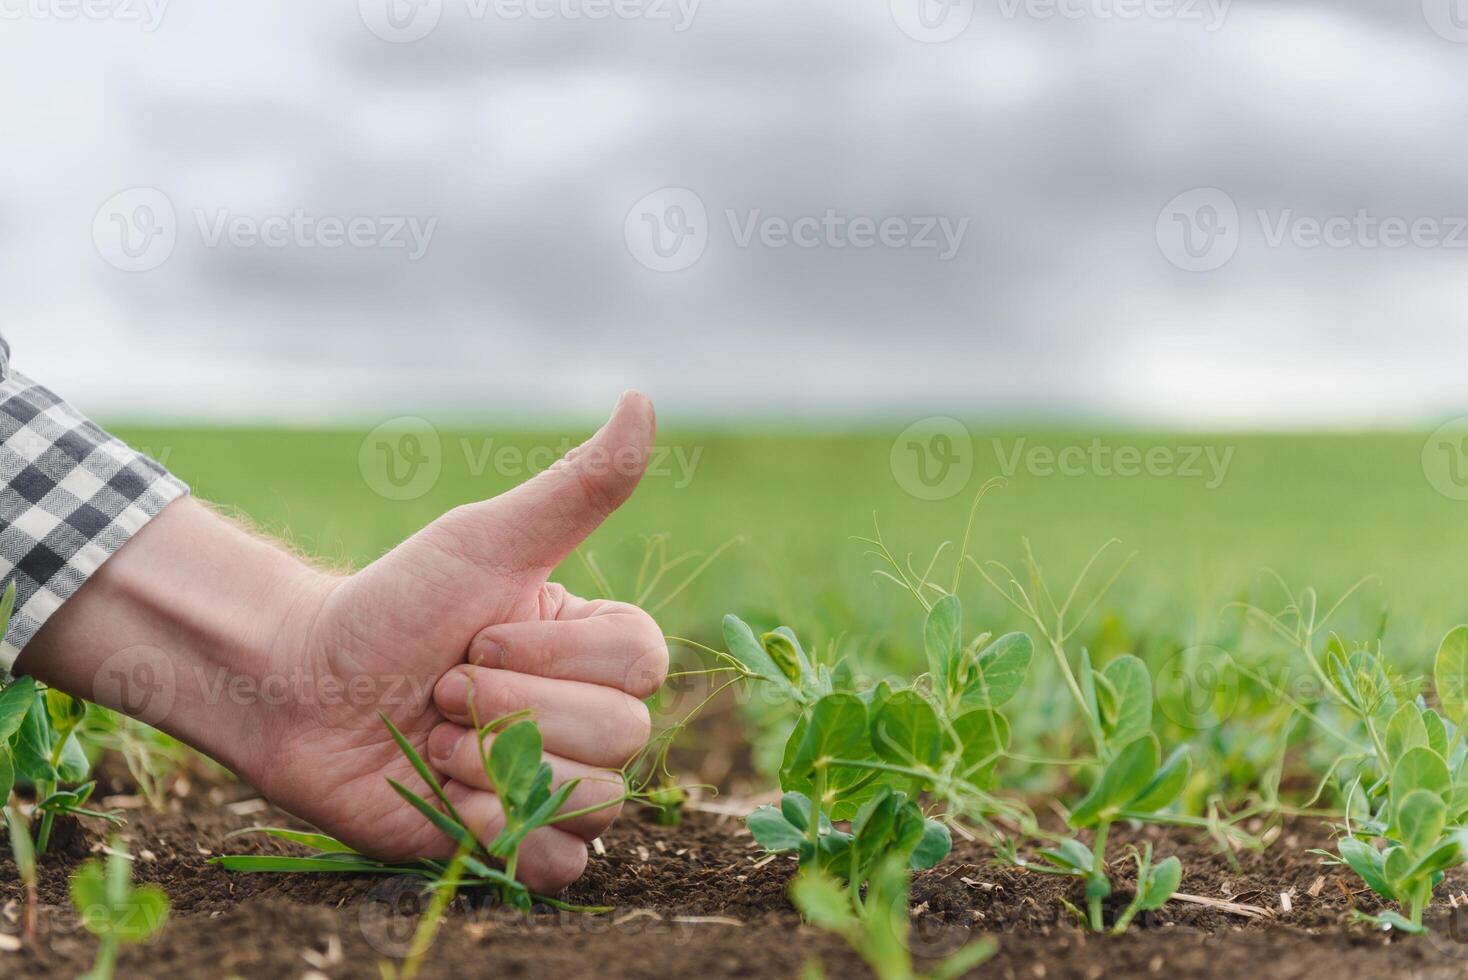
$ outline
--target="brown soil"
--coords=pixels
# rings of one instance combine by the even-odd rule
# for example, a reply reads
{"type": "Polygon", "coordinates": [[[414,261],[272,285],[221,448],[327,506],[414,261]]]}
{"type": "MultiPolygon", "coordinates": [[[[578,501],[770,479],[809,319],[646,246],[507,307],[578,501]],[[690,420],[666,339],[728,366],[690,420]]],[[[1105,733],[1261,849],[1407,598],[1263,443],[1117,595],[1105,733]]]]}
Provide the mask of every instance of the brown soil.
{"type": "MultiPolygon", "coordinates": [[[[915,881],[912,941],[920,966],[982,934],[999,939],[1000,952],[973,975],[1010,978],[1195,977],[1459,978],[1468,972],[1468,902],[1458,923],[1448,898],[1468,888],[1468,875],[1461,870],[1439,890],[1433,938],[1387,936],[1351,922],[1350,907],[1379,908],[1357,880],[1306,851],[1328,841],[1323,826],[1288,824],[1265,854],[1241,853],[1237,870],[1195,835],[1173,832],[1118,833],[1112,859],[1120,861],[1126,842],[1152,839],[1161,854],[1178,853],[1186,864],[1183,893],[1268,908],[1270,917],[1253,920],[1212,907],[1173,901],[1120,938],[1089,936],[1077,928],[1061,899],[1081,899],[1073,881],[998,865],[975,843],[959,843],[949,860],[915,881]],[[1291,895],[1292,912],[1281,908],[1281,893],[1291,895]]],[[[463,897],[456,901],[425,964],[424,977],[735,977],[796,976],[807,959],[820,958],[830,976],[868,975],[860,960],[836,938],[801,923],[784,898],[793,862],[784,856],[766,862],[737,818],[693,812],[678,829],[658,828],[630,813],[604,839],[605,855],[593,855],[587,876],[564,897],[574,902],[615,906],[610,915],[581,915],[545,910],[523,918],[463,897]]],[[[379,961],[403,955],[422,906],[414,886],[405,880],[345,876],[232,874],[206,863],[219,853],[288,853],[291,846],[259,838],[224,839],[229,831],[253,825],[291,822],[236,787],[194,788],[162,814],[134,804],[122,833],[137,859],[135,877],[166,887],[174,913],[159,938],[121,953],[118,976],[377,977],[379,961]]],[[[0,952],[0,976],[76,975],[90,965],[96,946],[66,905],[66,877],[105,837],[105,826],[90,822],[62,830],[42,870],[40,936],[15,951],[0,952]]],[[[0,933],[20,932],[20,891],[6,847],[0,866],[0,933]]]]}

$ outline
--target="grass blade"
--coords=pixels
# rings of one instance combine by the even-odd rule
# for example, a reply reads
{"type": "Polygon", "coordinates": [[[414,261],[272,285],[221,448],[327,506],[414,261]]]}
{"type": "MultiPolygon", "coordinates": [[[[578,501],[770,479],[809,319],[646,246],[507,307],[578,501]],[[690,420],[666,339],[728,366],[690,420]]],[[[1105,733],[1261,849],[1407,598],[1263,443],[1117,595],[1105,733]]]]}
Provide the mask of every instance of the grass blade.
{"type": "Polygon", "coordinates": [[[477,849],[479,844],[478,840],[465,826],[439,811],[421,797],[395,780],[389,778],[388,782],[397,793],[428,819],[442,832],[457,844],[477,849]]]}
{"type": "Polygon", "coordinates": [[[457,824],[464,825],[464,821],[458,813],[435,776],[417,751],[407,740],[401,732],[385,714],[379,712],[379,716],[388,728],[398,746],[418,774],[427,784],[448,813],[457,824]]]}
{"type": "Polygon", "coordinates": [[[286,828],[260,826],[239,829],[226,835],[225,839],[254,834],[262,834],[310,847],[323,852],[351,852],[350,848],[336,839],[324,834],[293,830],[286,828]]]}

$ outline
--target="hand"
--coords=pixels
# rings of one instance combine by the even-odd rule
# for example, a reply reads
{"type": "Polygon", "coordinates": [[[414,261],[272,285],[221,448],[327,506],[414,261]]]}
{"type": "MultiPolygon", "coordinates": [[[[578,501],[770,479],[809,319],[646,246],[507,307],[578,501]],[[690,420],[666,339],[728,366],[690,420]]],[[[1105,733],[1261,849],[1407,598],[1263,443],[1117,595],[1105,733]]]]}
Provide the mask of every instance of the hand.
{"type": "MultiPolygon", "coordinates": [[[[530,482],[491,500],[454,509],[368,568],[347,578],[325,575],[242,533],[194,501],[178,501],[141,531],[62,607],[24,652],[18,669],[85,698],[108,700],[96,679],[107,658],[139,647],[155,651],[177,690],[164,717],[143,717],[229,765],[274,803],[367,854],[387,858],[449,855],[451,843],[391,790],[387,778],[424,790],[377,715],[382,710],[442,773],[457,810],[486,841],[497,832],[503,817],[476,759],[469,712],[471,700],[481,723],[524,708],[535,712],[557,780],[584,778],[568,806],[575,810],[621,798],[623,783],[613,770],[644,746],[651,726],[643,699],[660,686],[668,664],[662,633],[645,613],[629,605],[581,600],[546,582],[551,571],[633,492],[646,465],[655,427],[651,404],[636,394],[624,396],[610,420],[590,441],[530,482]]],[[[553,894],[580,876],[586,861],[586,841],[605,830],[620,808],[615,806],[535,832],[523,844],[517,874],[533,890],[553,894]]]]}

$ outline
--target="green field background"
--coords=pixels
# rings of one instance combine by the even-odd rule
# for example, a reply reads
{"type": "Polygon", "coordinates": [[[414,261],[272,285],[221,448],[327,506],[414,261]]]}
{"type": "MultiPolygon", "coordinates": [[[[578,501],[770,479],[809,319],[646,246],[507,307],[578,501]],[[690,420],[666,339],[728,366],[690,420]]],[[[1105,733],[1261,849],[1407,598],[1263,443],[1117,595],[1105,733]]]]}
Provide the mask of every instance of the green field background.
{"type": "MultiPolygon", "coordinates": [[[[1249,596],[1271,605],[1279,596],[1259,573],[1273,568],[1294,585],[1313,584],[1329,597],[1367,575],[1378,577],[1351,605],[1343,625],[1367,639],[1387,612],[1387,639],[1402,664],[1424,665],[1442,633],[1468,616],[1468,504],[1439,495],[1423,473],[1421,434],[1323,435],[1214,435],[1111,433],[1105,444],[1139,448],[1205,445],[1233,453],[1225,479],[1211,490],[1203,478],[1172,476],[1045,475],[1020,469],[981,506],[969,550],[980,558],[1015,562],[1027,536],[1056,586],[1063,588],[1097,546],[1114,536],[1138,556],[1103,607],[1127,644],[1162,634],[1179,643],[1211,642],[1229,601],[1249,596]]],[[[733,538],[740,541],[657,614],[668,633],[712,639],[725,612],[737,612],[764,625],[787,621],[812,642],[853,638],[895,663],[917,664],[921,611],[912,599],[870,573],[876,564],[852,536],[870,534],[875,512],[893,551],[921,565],[941,541],[960,537],[974,491],[1001,467],[992,439],[1007,453],[1021,437],[1030,446],[1090,445],[1094,433],[988,431],[973,424],[973,475],[963,492],[938,502],[918,500],[899,485],[889,460],[896,431],[858,433],[667,431],[659,442],[697,464],[687,470],[675,455],[586,546],[620,598],[629,598],[646,535],[666,533],[673,553],[708,552],[733,538]]],[[[528,475],[525,467],[494,462],[502,448],[546,451],[587,432],[442,431],[443,473],[432,490],[412,502],[383,499],[364,480],[357,458],[367,432],[118,427],[118,434],[162,459],[204,498],[245,512],[271,533],[328,562],[361,567],[451,506],[496,495],[528,475]]],[[[961,592],[975,622],[995,629],[1020,623],[975,575],[967,573],[961,592]]],[[[577,591],[597,592],[584,568],[573,560],[556,576],[577,591]]]]}

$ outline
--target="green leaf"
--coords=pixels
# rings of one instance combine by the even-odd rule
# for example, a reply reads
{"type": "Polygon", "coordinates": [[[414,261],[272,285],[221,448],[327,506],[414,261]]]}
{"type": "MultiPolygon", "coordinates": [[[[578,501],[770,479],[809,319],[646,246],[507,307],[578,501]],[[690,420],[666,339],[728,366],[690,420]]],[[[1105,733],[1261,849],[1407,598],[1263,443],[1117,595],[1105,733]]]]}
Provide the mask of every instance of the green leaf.
{"type": "Polygon", "coordinates": [[[817,767],[825,768],[827,779],[827,802],[843,801],[850,804],[839,812],[828,806],[836,819],[847,819],[859,801],[849,798],[845,790],[868,777],[868,770],[830,765],[833,759],[864,761],[873,757],[866,705],[855,695],[834,692],[816,701],[805,720],[798,725],[787,748],[787,760],[782,769],[781,784],[788,789],[804,792],[812,791],[812,774],[817,767]]]}
{"type": "Polygon", "coordinates": [[[1350,868],[1374,891],[1383,898],[1393,901],[1396,897],[1385,876],[1382,855],[1374,846],[1353,837],[1347,837],[1340,840],[1338,848],[1341,857],[1350,868]]]}
{"type": "Polygon", "coordinates": [[[968,671],[960,704],[960,709],[997,708],[1011,701],[1023,685],[1033,656],[1033,644],[1027,633],[1015,632],[1000,637],[977,654],[968,671]]]}
{"type": "Polygon", "coordinates": [[[1460,625],[1449,632],[1442,641],[1436,655],[1434,667],[1434,679],[1439,699],[1448,718],[1461,727],[1468,723],[1468,625],[1460,625]]]}
{"type": "Polygon", "coordinates": [[[959,661],[962,645],[961,602],[955,595],[945,595],[934,604],[927,617],[924,631],[925,647],[929,671],[933,680],[933,688],[936,695],[945,700],[955,689],[954,670],[959,661]]]}
{"type": "Polygon", "coordinates": [[[8,801],[15,782],[15,769],[12,756],[7,746],[0,745],[0,807],[8,801]]]}
{"type": "Polygon", "coordinates": [[[1447,816],[1447,806],[1439,796],[1425,789],[1414,789],[1403,796],[1395,808],[1394,817],[1398,838],[1405,847],[1410,855],[1421,855],[1430,850],[1438,843],[1446,824],[1447,816]]]}
{"type": "Polygon", "coordinates": [[[1392,773],[1390,793],[1394,811],[1405,796],[1414,790],[1426,790],[1439,797],[1445,797],[1450,793],[1451,782],[1448,770],[1443,758],[1423,744],[1409,750],[1398,759],[1392,773]]]}
{"type": "Polygon", "coordinates": [[[44,701],[48,717],[55,732],[59,735],[64,733],[68,734],[77,727],[84,718],[86,709],[85,702],[74,698],[55,688],[50,688],[45,691],[44,701]]]}
{"type": "Polygon", "coordinates": [[[1449,740],[1445,723],[1441,715],[1430,707],[1422,711],[1421,715],[1428,738],[1428,746],[1445,759],[1447,758],[1449,740]]]}
{"type": "Polygon", "coordinates": [[[73,906],[79,914],[83,926],[95,934],[102,935],[107,931],[109,919],[107,886],[101,862],[94,858],[85,862],[71,878],[69,884],[69,893],[73,906]]]}
{"type": "Polygon", "coordinates": [[[417,751],[386,714],[379,712],[379,717],[387,727],[399,749],[403,753],[419,776],[423,779],[451,817],[460,824],[464,822],[447,796],[435,775],[417,751]]]}
{"type": "Polygon", "coordinates": [[[1386,910],[1374,916],[1367,915],[1357,912],[1357,916],[1363,921],[1369,922],[1381,928],[1390,928],[1410,934],[1423,934],[1427,932],[1426,928],[1412,923],[1398,912],[1391,910],[1386,910]]]}
{"type": "Polygon", "coordinates": [[[1160,752],[1156,738],[1148,734],[1124,746],[1103,772],[1100,779],[1071,815],[1070,825],[1077,828],[1089,827],[1103,820],[1114,818],[1147,788],[1157,771],[1160,752]]]}
{"type": "Polygon", "coordinates": [[[909,860],[910,867],[915,870],[924,870],[934,867],[950,853],[952,846],[951,835],[946,825],[928,817],[924,822],[922,835],[909,860]]]}
{"type": "MultiPolygon", "coordinates": [[[[208,862],[232,871],[251,873],[297,873],[314,872],[375,873],[404,872],[409,869],[405,866],[391,865],[358,855],[337,854],[326,856],[305,857],[262,855],[226,855],[213,858],[208,862]]],[[[428,870],[425,864],[419,871],[428,870]]]]}
{"type": "Polygon", "coordinates": [[[257,826],[237,830],[225,835],[225,839],[256,834],[262,834],[313,848],[326,852],[350,852],[350,848],[338,840],[327,835],[277,827],[257,826]]]}
{"type": "MultiPolygon", "coordinates": [[[[809,830],[812,807],[810,799],[802,793],[796,792],[785,792],[781,798],[780,810],[783,816],[794,826],[803,832],[809,830]]],[[[823,820],[821,829],[822,833],[829,829],[829,822],[822,813],[823,820]]]]}
{"type": "Polygon", "coordinates": [[[723,619],[723,635],[728,652],[749,672],[774,684],[796,701],[803,701],[804,697],[799,690],[779,668],[764,647],[756,638],[751,628],[739,618],[731,614],[723,619]]]}
{"type": "Polygon", "coordinates": [[[36,687],[34,679],[30,677],[22,677],[5,687],[0,693],[0,741],[8,741],[19,729],[27,713],[36,702],[36,687]]]}
{"type": "Polygon", "coordinates": [[[76,731],[71,731],[63,745],[57,767],[58,776],[65,782],[78,782],[86,779],[91,769],[91,764],[86,755],[76,731]]]}
{"type": "Polygon", "coordinates": [[[143,941],[157,932],[166,922],[169,912],[169,900],[163,889],[153,883],[131,888],[126,899],[120,907],[115,907],[110,931],[121,943],[135,943],[143,941]]]}
{"type": "Polygon", "coordinates": [[[1382,854],[1382,871],[1388,886],[1399,895],[1405,895],[1409,890],[1411,861],[1404,847],[1398,846],[1390,846],[1382,854]]]}
{"type": "Polygon", "coordinates": [[[1093,869],[1094,861],[1093,852],[1078,840],[1069,838],[1060,842],[1056,849],[1041,850],[1041,855],[1052,864],[1082,875],[1089,875],[1093,869]]]}
{"type": "Polygon", "coordinates": [[[936,764],[941,753],[942,732],[938,718],[931,705],[915,690],[896,691],[875,715],[871,727],[872,743],[877,755],[883,759],[902,766],[930,767],[936,764]]]}
{"type": "Polygon", "coordinates": [[[1162,810],[1173,803],[1185,787],[1191,775],[1191,762],[1189,746],[1183,745],[1175,749],[1139,797],[1127,805],[1126,810],[1141,813],[1150,813],[1162,810]]]}
{"type": "Polygon", "coordinates": [[[1426,725],[1421,711],[1415,703],[1408,702],[1400,707],[1392,716],[1387,727],[1385,737],[1385,746],[1388,758],[1395,759],[1400,758],[1407,750],[1420,746],[1428,746],[1430,742],[1426,725]]]}
{"type": "Polygon", "coordinates": [[[1114,704],[1109,717],[1103,719],[1109,741],[1122,746],[1129,743],[1150,731],[1153,713],[1153,693],[1151,677],[1146,665],[1137,657],[1127,654],[1114,659],[1102,673],[1114,693],[1114,704]]]}
{"type": "Polygon", "coordinates": [[[1181,884],[1182,867],[1179,859],[1174,856],[1166,859],[1151,868],[1145,883],[1139,883],[1138,905],[1141,910],[1156,910],[1168,902],[1181,884]]]}
{"type": "Polygon", "coordinates": [[[858,923],[846,893],[836,881],[825,874],[803,872],[790,883],[790,894],[792,902],[808,921],[823,928],[843,934],[856,927],[858,923]]]}
{"type": "Polygon", "coordinates": [[[1468,851],[1465,847],[1465,832],[1459,830],[1446,840],[1436,844],[1431,851],[1421,856],[1406,872],[1406,876],[1409,880],[1421,878],[1426,875],[1432,875],[1462,863],[1465,855],[1468,851]]]}
{"type": "Polygon", "coordinates": [[[489,774],[496,793],[509,809],[523,808],[528,802],[542,765],[543,744],[539,729],[533,721],[526,720],[518,722],[495,734],[489,753],[489,774]]]}
{"type": "Polygon", "coordinates": [[[755,840],[767,851],[776,852],[798,850],[808,841],[803,829],[793,825],[780,810],[770,806],[762,806],[746,817],[746,824],[755,840]]]}
{"type": "Polygon", "coordinates": [[[947,747],[949,752],[958,751],[961,762],[956,775],[987,789],[992,782],[992,775],[997,765],[999,753],[1007,749],[1011,739],[1010,725],[1002,714],[988,709],[978,709],[963,714],[952,720],[951,725],[959,744],[947,747]]]}
{"type": "Polygon", "coordinates": [[[931,980],[952,980],[965,975],[995,955],[999,946],[993,939],[985,938],[970,943],[941,961],[929,974],[931,980]]]}
{"type": "Polygon", "coordinates": [[[478,843],[475,837],[464,827],[439,811],[417,794],[390,777],[387,781],[399,795],[422,814],[436,827],[454,842],[470,848],[476,847],[478,843]]]}
{"type": "Polygon", "coordinates": [[[50,760],[52,744],[49,725],[44,705],[44,692],[36,691],[31,710],[27,711],[13,743],[14,758],[17,771],[32,783],[55,782],[59,777],[50,760]]]}

